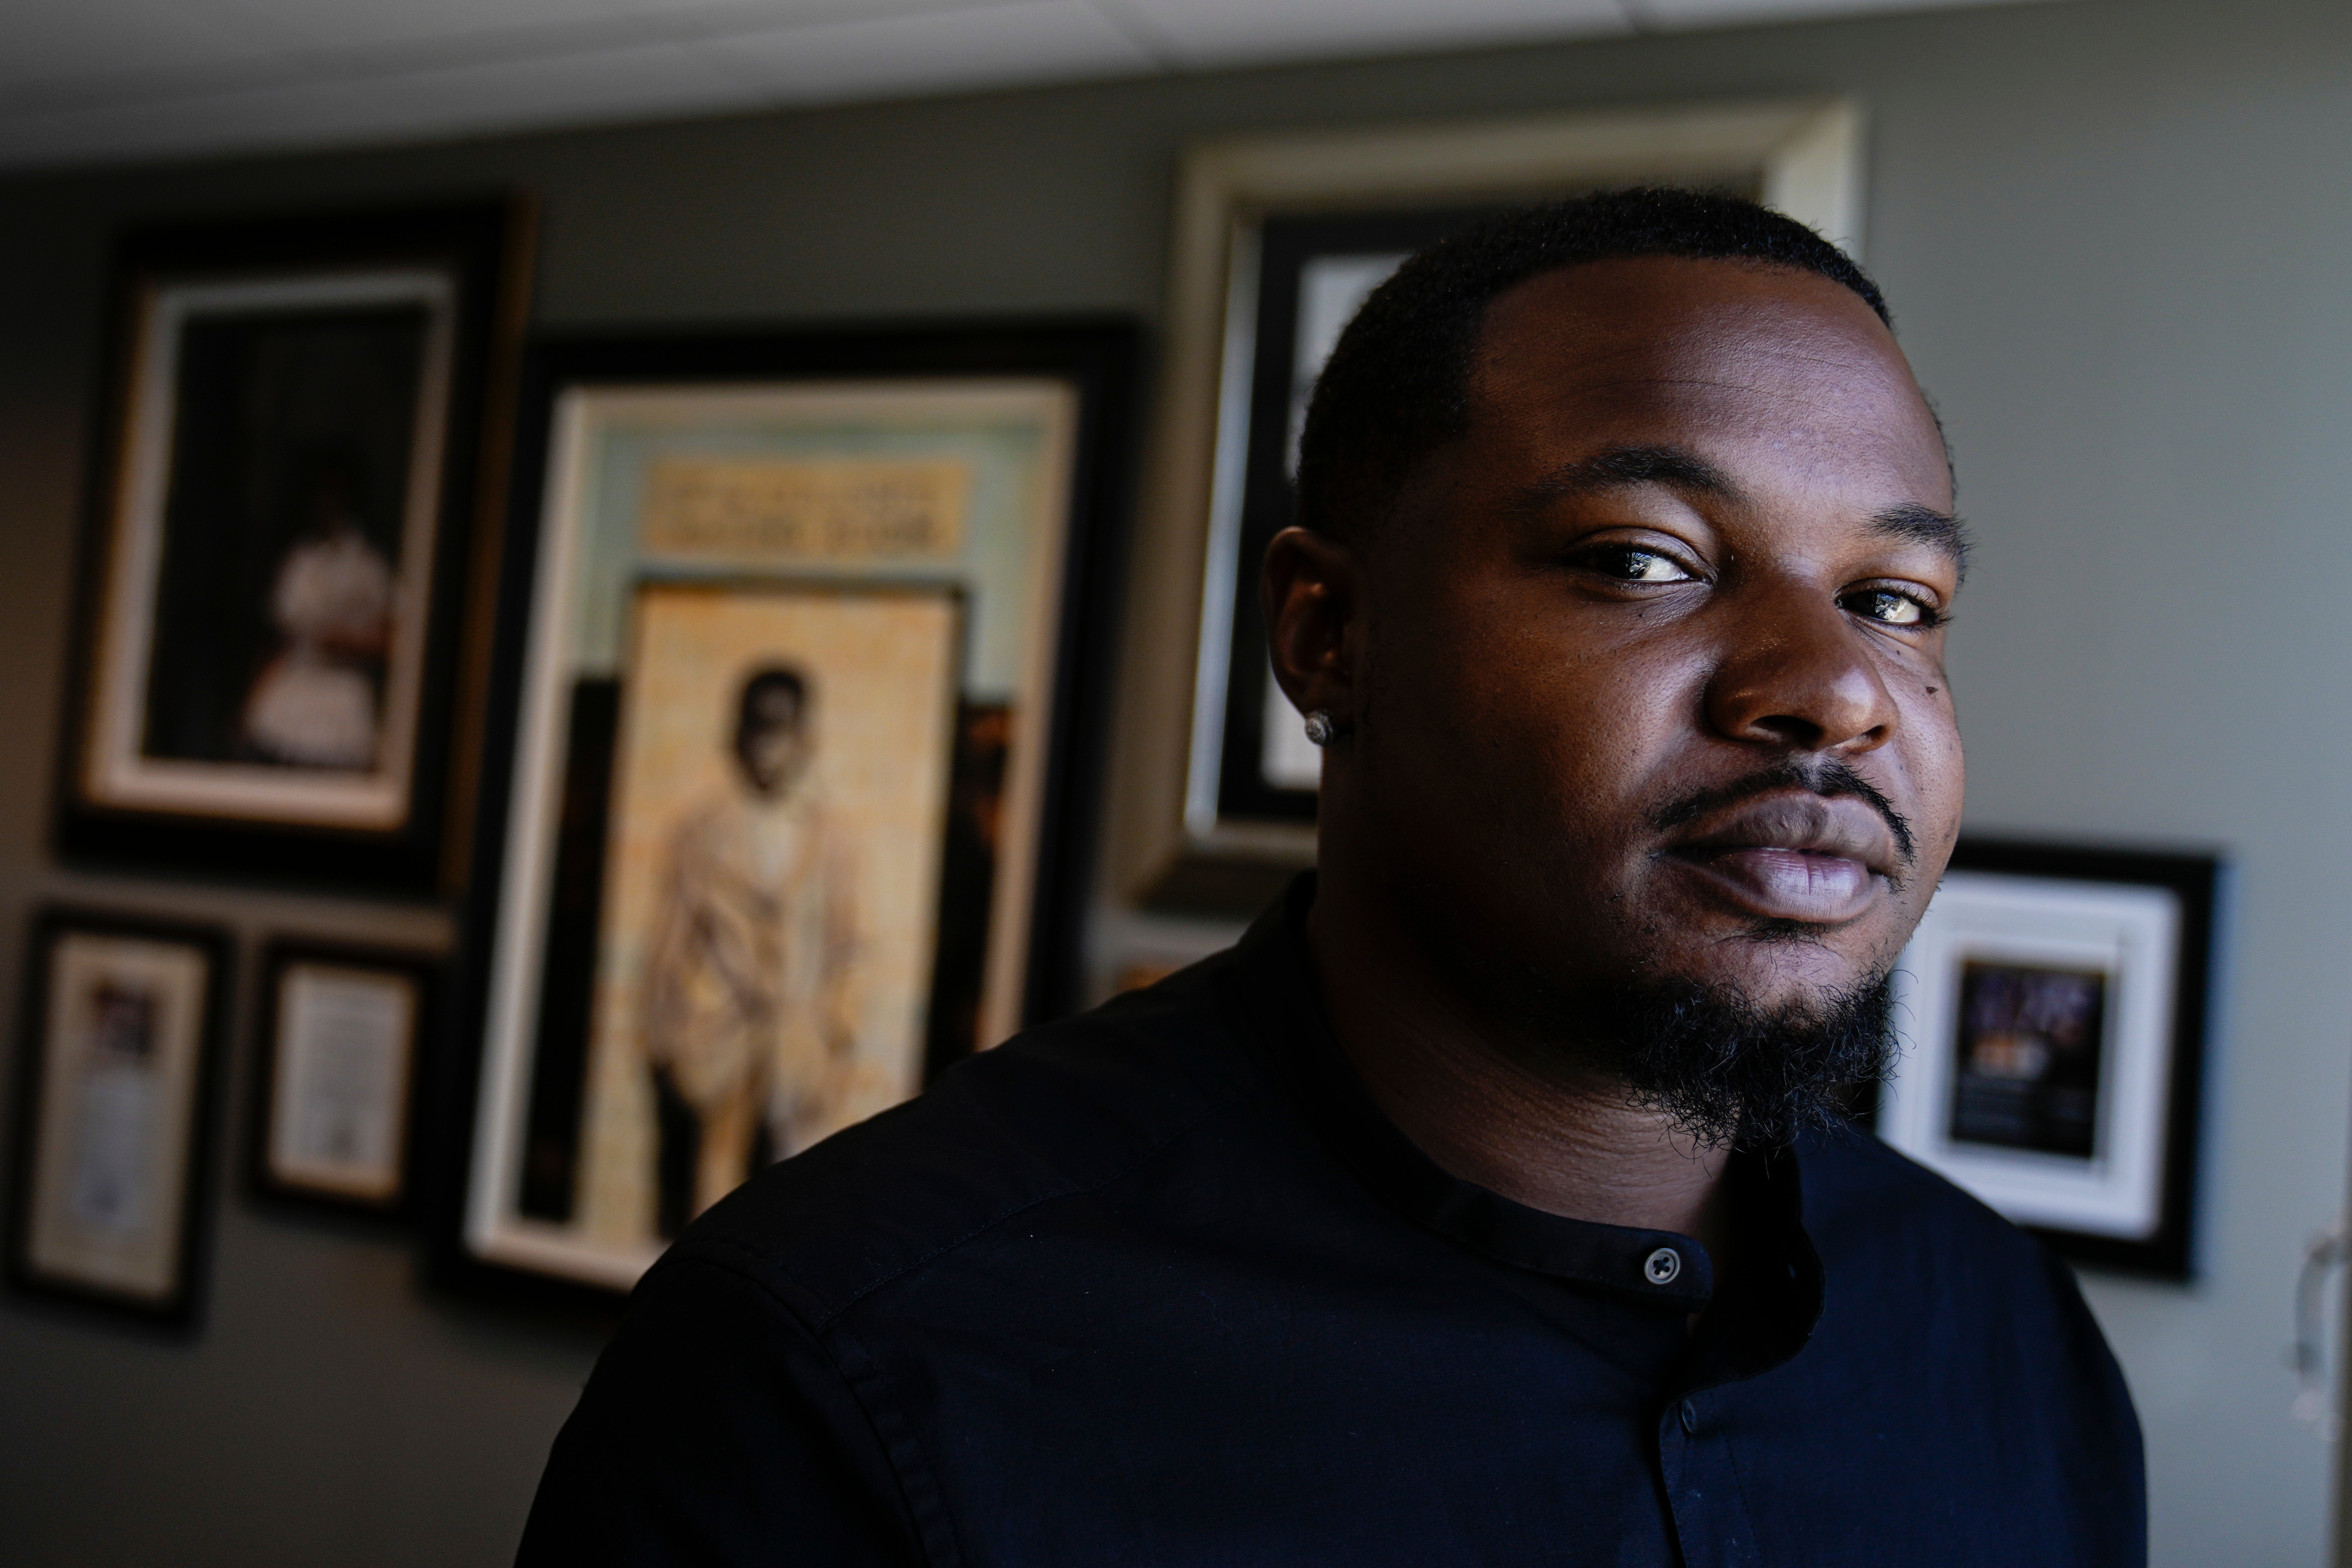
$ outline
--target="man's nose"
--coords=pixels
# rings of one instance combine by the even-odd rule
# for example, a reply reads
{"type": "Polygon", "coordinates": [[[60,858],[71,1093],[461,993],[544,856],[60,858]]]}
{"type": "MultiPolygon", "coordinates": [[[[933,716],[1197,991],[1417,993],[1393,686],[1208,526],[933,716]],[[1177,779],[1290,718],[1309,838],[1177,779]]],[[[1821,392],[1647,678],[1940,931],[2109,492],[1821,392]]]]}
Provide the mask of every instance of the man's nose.
{"type": "Polygon", "coordinates": [[[1759,588],[1733,611],[1731,637],[1706,690],[1706,715],[1711,727],[1727,738],[1791,750],[1849,754],[1875,749],[1890,741],[1898,724],[1898,710],[1864,641],[1868,635],[1830,593],[1816,585],[1793,583],[1759,588]]]}

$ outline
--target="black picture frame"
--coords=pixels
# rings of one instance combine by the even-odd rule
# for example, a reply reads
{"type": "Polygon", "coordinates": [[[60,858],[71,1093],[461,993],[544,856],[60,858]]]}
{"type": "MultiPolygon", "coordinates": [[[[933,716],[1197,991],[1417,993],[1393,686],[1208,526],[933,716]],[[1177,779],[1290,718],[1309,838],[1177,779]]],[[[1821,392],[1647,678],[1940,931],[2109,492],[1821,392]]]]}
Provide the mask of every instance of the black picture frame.
{"type": "MultiPolygon", "coordinates": [[[[373,888],[390,894],[429,897],[453,889],[463,868],[487,624],[470,597],[489,572],[504,486],[514,378],[530,293],[533,212],[519,196],[388,208],[326,211],[159,225],[125,231],[115,245],[103,380],[89,463],[75,632],[58,769],[54,841],[62,858],[103,868],[164,869],[233,880],[373,888]],[[155,742],[154,664],[127,677],[108,672],[139,663],[108,641],[116,622],[141,622],[154,640],[165,575],[119,569],[119,557],[148,549],[169,564],[176,477],[194,458],[174,434],[141,436],[158,418],[173,432],[179,381],[164,385],[146,374],[150,342],[168,338],[174,357],[189,333],[173,321],[226,327],[268,319],[269,307],[218,304],[222,289],[300,289],[374,273],[446,280],[426,317],[432,322],[416,374],[440,391],[441,416],[412,427],[409,451],[437,438],[437,483],[423,514],[404,500],[402,513],[431,518],[429,558],[399,566],[398,605],[418,583],[426,589],[420,611],[390,611],[376,717],[405,737],[377,770],[397,801],[363,824],[327,796],[299,809],[237,792],[239,777],[216,768],[207,800],[125,782],[155,742]],[[169,315],[156,301],[210,291],[214,314],[169,315]],[[161,442],[162,479],[140,481],[143,454],[161,442]]],[[[205,598],[206,613],[248,620],[269,613],[263,598],[235,607],[205,598]]],[[[267,595],[242,566],[219,580],[267,595]]],[[[196,375],[196,358],[174,358],[175,374],[196,375]]],[[[318,307],[285,305],[277,320],[291,321],[318,307]]],[[[254,552],[277,535],[253,522],[254,552]]],[[[246,494],[249,518],[277,515],[246,494]]],[[[284,773],[329,780],[328,773],[287,767],[284,773]]],[[[324,461],[314,440],[300,463],[324,461]]],[[[292,437],[278,457],[296,465],[292,437]]]]}
{"type": "MultiPolygon", "coordinates": [[[[2125,1128],[2117,1119],[2137,1114],[2125,1089],[2125,1054],[2134,1048],[2116,1016],[2116,1002],[2134,980],[2128,957],[2113,974],[2100,1005],[2105,1033],[2102,1137],[2110,1150],[2133,1138],[2155,1142],[2145,1191],[2152,1201],[2152,1224],[2133,1237],[2054,1217],[2069,1201],[2053,1184],[2046,1200],[2033,1194],[2032,1183],[2071,1179],[2066,1160],[2030,1153],[2011,1176],[1996,1171],[1997,1188],[1979,1184],[1978,1194],[2006,1211],[2063,1257],[2084,1266],[2178,1282],[2195,1278],[2202,1115],[2226,863],[2219,853],[2168,851],[1966,837],[1957,846],[1948,871],[1993,879],[1975,885],[1998,922],[2000,898],[2059,895],[2095,904],[2100,890],[2166,895],[2176,911],[2173,942],[2144,994],[2161,997],[2167,1024],[2146,1042],[2160,1053],[2142,1088],[2159,1087],[2163,1110],[2153,1125],[2125,1128]]],[[[1900,970],[1923,1004],[1909,1024],[1927,1061],[1899,1064],[1897,1075],[1923,1073],[1952,1080],[1958,1032],[1966,1026],[1964,989],[1921,990],[1921,970],[1951,964],[1960,947],[1942,948],[1929,933],[1937,916],[1933,905],[1900,970]],[[1925,1006],[1928,995],[1941,995],[1942,1006],[1925,1006]]],[[[1923,1139],[1918,1120],[1905,1121],[1882,1103],[1867,1109],[1888,1142],[1933,1165],[1961,1126],[1949,1108],[1923,1139]]],[[[2029,930],[1997,939],[2000,964],[2033,965],[2037,936],[2029,930]]],[[[1970,1185],[1968,1168],[1944,1172],[1970,1185]]],[[[1948,877],[1938,899],[1956,889],[1948,877]]],[[[2051,960],[2059,969],[2081,961],[2051,960]]]]}
{"type": "Polygon", "coordinates": [[[1502,209],[1499,204],[1433,205],[1391,210],[1270,214],[1260,224],[1239,539],[1234,578],[1217,589],[1231,597],[1230,628],[1224,653],[1223,723],[1217,763],[1216,814],[1219,822],[1313,824],[1318,792],[1277,784],[1266,773],[1264,741],[1267,702],[1268,633],[1258,604],[1259,565],[1274,536],[1296,519],[1292,449],[1298,389],[1297,341],[1304,271],[1318,257],[1414,253],[1502,209]]]}
{"type": "Polygon", "coordinates": [[[257,980],[246,1163],[248,1189],[269,1201],[400,1219],[410,1215],[415,1196],[425,1079],[430,1047],[443,1024],[438,1009],[444,999],[443,956],[417,950],[282,936],[272,938],[262,950],[257,980]],[[280,1169],[272,1151],[278,1129],[280,1068],[285,1050],[284,982],[289,971],[305,964],[394,977],[411,990],[411,1013],[397,1100],[398,1131],[391,1141],[394,1173],[391,1191],[377,1195],[301,1178],[280,1169]]]}
{"type": "Polygon", "coordinates": [[[13,1290],[64,1300],[179,1330],[192,1330],[200,1321],[209,1263],[214,1173],[225,1040],[234,974],[235,946],[226,929],[80,906],[51,905],[38,910],[31,921],[22,995],[6,1241],[6,1278],[13,1290]],[[167,1227],[173,1254],[168,1287],[161,1291],[136,1292],[43,1266],[36,1257],[37,1212],[42,1205],[43,1119],[51,1089],[47,1026],[55,991],[54,961],[63,942],[74,935],[162,944],[193,951],[201,962],[205,994],[191,1022],[194,1032],[186,1100],[180,1109],[184,1153],[178,1166],[179,1203],[167,1227]]]}
{"type": "MultiPolygon", "coordinates": [[[[566,388],[798,382],[936,383],[956,379],[1049,378],[1074,389],[1077,409],[1059,593],[1052,630],[1054,684],[1024,971],[1021,978],[1021,1020],[1033,1023],[1075,1010],[1087,1000],[1081,931],[1092,879],[1136,439],[1141,331],[1126,318],[1088,318],[781,331],[772,327],[549,338],[530,346],[520,382],[514,477],[501,554],[487,721],[490,734],[514,736],[522,717],[525,647],[558,401],[566,388]]],[[[516,759],[509,749],[485,754],[471,877],[449,982],[451,1048],[434,1064],[427,1114],[431,1278],[446,1289],[600,1319],[612,1310],[613,1292],[590,1284],[483,1259],[465,1235],[472,1157],[479,1127],[492,945],[508,890],[502,878],[516,759]]],[[[935,1047],[924,1062],[927,1079],[952,1062],[935,1047]]],[[[594,805],[565,797],[565,821],[594,805]]]]}

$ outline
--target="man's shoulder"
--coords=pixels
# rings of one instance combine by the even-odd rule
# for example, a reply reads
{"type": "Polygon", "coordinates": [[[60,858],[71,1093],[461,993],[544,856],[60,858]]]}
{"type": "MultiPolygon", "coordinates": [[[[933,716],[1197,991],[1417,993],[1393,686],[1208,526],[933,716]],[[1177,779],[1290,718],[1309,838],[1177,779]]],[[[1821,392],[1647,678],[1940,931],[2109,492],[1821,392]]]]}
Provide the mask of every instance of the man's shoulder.
{"type": "Polygon", "coordinates": [[[1980,1284],[2004,1274],[2036,1290],[2062,1273],[2041,1243],[1969,1193],[1860,1128],[1841,1128],[1811,1136],[1801,1146],[1806,1229],[1823,1256],[1870,1257],[1907,1272],[1963,1265],[1980,1284]]]}
{"type": "Polygon", "coordinates": [[[953,1067],[919,1096],[759,1174],[689,1226],[669,1256],[699,1258],[750,1275],[780,1295],[814,1328],[888,1281],[936,1262],[1018,1215],[1034,1223],[1056,1202],[1121,1182],[1183,1142],[1187,1134],[1265,1091],[1267,1083],[1230,1018],[1222,955],[1157,985],[1068,1019],[1034,1028],[953,1067]]]}

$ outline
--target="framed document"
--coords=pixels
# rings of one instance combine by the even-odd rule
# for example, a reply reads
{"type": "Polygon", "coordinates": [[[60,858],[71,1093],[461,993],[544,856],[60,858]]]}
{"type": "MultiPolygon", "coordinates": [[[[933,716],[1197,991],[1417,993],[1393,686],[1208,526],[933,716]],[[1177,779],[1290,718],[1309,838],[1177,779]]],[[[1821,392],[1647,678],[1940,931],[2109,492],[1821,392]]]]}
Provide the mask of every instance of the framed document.
{"type": "Polygon", "coordinates": [[[173,1321],[190,1322],[196,1312],[215,1071],[230,949],[226,932],[89,911],[49,910],[37,917],[29,955],[16,1131],[16,1174],[8,1248],[9,1279],[18,1288],[73,1296],[173,1321]]]}
{"type": "Polygon", "coordinates": [[[70,856],[266,876],[370,882],[429,893],[442,879],[450,780],[464,777],[466,595],[485,481],[499,478],[527,258],[520,209],[494,205],[173,226],[133,232],[119,247],[113,373],[100,425],[106,447],[94,470],[81,645],[63,759],[61,846],[70,856]]]}
{"type": "Polygon", "coordinates": [[[486,817],[467,924],[460,1039],[474,1047],[472,1097],[436,1145],[468,1152],[436,1233],[449,1276],[534,1275],[595,1290],[625,1290],[683,1224],[757,1169],[918,1091],[929,1073],[1079,999],[1078,920],[1087,892],[1094,770],[1132,332],[1084,327],[554,342],[535,353],[525,377],[523,438],[534,465],[514,507],[492,723],[514,746],[485,776],[486,817]]]}
{"type": "Polygon", "coordinates": [[[1875,1110],[1879,1135],[2080,1261],[2179,1279],[2190,1277],[2203,1058],[2219,867],[2214,858],[1964,840],[1894,976],[1901,1052],[1875,1110]]]}
{"type": "Polygon", "coordinates": [[[255,1188],[268,1194],[389,1213],[402,1210],[408,1197],[420,1043],[431,1018],[437,961],[427,956],[280,940],[268,948],[263,963],[257,1096],[251,1171],[255,1188]]]}

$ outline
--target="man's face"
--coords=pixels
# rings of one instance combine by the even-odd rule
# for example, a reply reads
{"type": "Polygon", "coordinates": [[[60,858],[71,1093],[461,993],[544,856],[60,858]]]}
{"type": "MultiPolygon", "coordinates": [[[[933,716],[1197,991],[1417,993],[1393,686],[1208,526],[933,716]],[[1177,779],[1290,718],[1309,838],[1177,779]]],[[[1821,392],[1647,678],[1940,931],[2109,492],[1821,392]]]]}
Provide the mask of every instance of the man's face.
{"type": "Polygon", "coordinates": [[[1924,910],[1958,832],[1963,770],[1939,626],[1958,590],[1948,473],[1938,431],[1888,332],[1850,290],[1810,273],[1715,261],[1640,258],[1538,276],[1494,302],[1473,365],[1468,433],[1422,465],[1391,521],[1365,545],[1355,731],[1326,780],[1329,807],[1469,994],[1527,1024],[1573,1017],[1576,994],[1628,982],[1696,984],[1769,1012],[1815,1011],[1883,976],[1924,910]]]}
{"type": "Polygon", "coordinates": [[[801,699],[783,688],[772,688],[757,693],[748,706],[738,732],[737,752],[748,784],[762,797],[780,798],[788,793],[805,771],[812,754],[801,699]]]}

